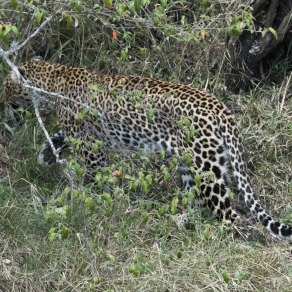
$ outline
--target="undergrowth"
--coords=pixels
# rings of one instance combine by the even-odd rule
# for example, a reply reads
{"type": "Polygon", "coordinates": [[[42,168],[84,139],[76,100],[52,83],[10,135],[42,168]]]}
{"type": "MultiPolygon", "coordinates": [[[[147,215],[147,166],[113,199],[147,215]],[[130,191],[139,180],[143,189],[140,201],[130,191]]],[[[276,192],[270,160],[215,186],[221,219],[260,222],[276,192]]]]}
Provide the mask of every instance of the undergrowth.
{"type": "MultiPolygon", "coordinates": [[[[207,213],[195,209],[191,228],[186,228],[178,222],[177,212],[172,212],[173,197],[167,192],[172,190],[172,196],[179,186],[162,180],[153,182],[152,196],[146,196],[141,186],[134,190],[129,189],[129,180],[123,180],[130,162],[140,169],[146,162],[135,157],[111,155],[111,165],[99,175],[106,176],[107,183],[114,183],[115,189],[108,197],[95,186],[88,185],[70,189],[70,183],[59,166],[52,169],[41,168],[36,162],[37,150],[41,145],[43,135],[35,119],[31,118],[24,121],[7,147],[8,168],[2,178],[1,196],[1,289],[5,291],[20,291],[24,289],[39,291],[55,290],[74,291],[113,291],[177,291],[186,290],[199,291],[203,289],[221,291],[288,291],[291,284],[291,249],[286,243],[275,240],[259,225],[250,220],[251,216],[242,206],[244,223],[231,227],[224,226],[207,213]],[[112,175],[116,169],[124,171],[112,175]]],[[[238,114],[254,185],[261,199],[271,213],[291,224],[291,199],[292,195],[291,180],[292,167],[291,160],[291,102],[287,99],[280,111],[277,105],[281,104],[282,96],[278,89],[259,89],[256,95],[229,96],[242,109],[238,114]]],[[[233,204],[239,204],[237,198],[233,204]]]]}
{"type": "MultiPolygon", "coordinates": [[[[36,163],[38,152],[44,140],[44,136],[34,116],[22,114],[16,121],[2,119],[0,126],[1,137],[0,166],[0,291],[290,291],[292,278],[291,248],[287,243],[275,239],[254,221],[236,194],[234,203],[244,221],[233,226],[227,226],[215,220],[210,213],[193,207],[194,196],[181,190],[175,160],[170,168],[166,167],[164,154],[160,153],[151,160],[148,156],[130,152],[106,153],[110,165],[97,173],[96,184],[86,184],[80,176],[78,183],[70,180],[61,167],[43,168],[36,163]],[[181,224],[179,215],[187,211],[192,213],[192,224],[186,227],[181,224]]],[[[36,54],[57,62],[84,67],[100,73],[115,73],[159,78],[209,89],[228,105],[238,118],[254,187],[269,212],[287,223],[292,223],[292,115],[291,92],[288,75],[281,85],[258,88],[248,94],[234,95],[224,90],[224,78],[221,70],[226,57],[223,53],[226,22],[239,9],[235,1],[183,1],[173,2],[168,10],[155,10],[155,5],[145,7],[141,12],[147,21],[142,26],[136,13],[130,11],[123,20],[116,19],[112,9],[96,10],[97,20],[92,8],[78,16],[76,8],[70,6],[61,20],[57,20],[17,55],[17,60],[26,60],[36,54]],[[182,20],[197,28],[198,34],[186,34],[182,20]],[[176,19],[164,29],[162,19],[176,19]],[[74,30],[69,16],[79,21],[74,30]],[[153,16],[158,17],[161,22],[156,25],[153,16]]],[[[36,27],[34,19],[28,12],[32,6],[26,6],[24,10],[5,15],[20,28],[23,39],[36,27]]],[[[52,118],[48,127],[50,134],[54,134],[58,126],[52,118]]],[[[56,1],[45,7],[48,16],[60,2],[56,1]]],[[[7,67],[1,63],[1,81],[5,78],[7,67]]]]}

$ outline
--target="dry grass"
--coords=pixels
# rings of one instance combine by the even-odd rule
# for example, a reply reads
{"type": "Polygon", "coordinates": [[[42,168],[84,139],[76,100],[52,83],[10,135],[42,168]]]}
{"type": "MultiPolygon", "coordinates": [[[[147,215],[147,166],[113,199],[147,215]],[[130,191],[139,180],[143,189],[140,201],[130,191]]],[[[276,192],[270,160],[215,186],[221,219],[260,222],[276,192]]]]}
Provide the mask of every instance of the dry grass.
{"type": "MultiPolygon", "coordinates": [[[[44,138],[36,120],[32,118],[23,122],[17,129],[14,137],[1,139],[0,156],[0,292],[33,291],[221,291],[291,291],[292,281],[292,249],[289,243],[277,240],[251,219],[251,215],[244,209],[244,222],[233,227],[224,227],[207,214],[197,214],[192,230],[179,227],[170,215],[158,216],[155,207],[148,212],[148,221],[144,220],[138,209],[127,212],[128,203],[125,198],[118,198],[110,215],[106,213],[104,204],[99,206],[92,212],[88,212],[80,202],[72,202],[74,213],[65,220],[46,221],[46,214],[62,194],[68,183],[59,168],[43,169],[36,164],[36,157],[44,138]],[[50,241],[48,231],[59,224],[63,225],[70,230],[68,239],[50,241]],[[209,228],[209,237],[205,234],[209,228]]],[[[25,60],[35,55],[41,55],[47,59],[67,64],[85,67],[104,73],[115,73],[147,76],[192,84],[201,88],[210,88],[230,106],[238,117],[246,150],[253,183],[263,203],[272,214],[292,225],[292,119],[291,86],[288,78],[279,86],[260,89],[245,95],[231,95],[227,91],[223,97],[221,75],[225,57],[222,53],[224,49],[224,31],[226,24],[237,11],[237,1],[214,1],[208,13],[201,7],[196,18],[191,25],[206,32],[205,40],[200,39],[188,41],[178,32],[168,38],[161,27],[151,27],[151,12],[145,16],[149,22],[144,28],[133,25],[134,18],[129,17],[126,22],[115,22],[111,20],[112,12],[108,10],[94,22],[91,10],[80,18],[79,27],[69,29],[57,19],[18,55],[18,59],[25,60]],[[127,60],[121,60],[121,50],[129,48],[127,60]],[[113,30],[118,32],[118,38],[115,42],[111,36],[113,30]],[[147,55],[141,57],[140,48],[146,48],[147,55]],[[105,26],[104,22],[110,23],[112,27],[105,26]]],[[[5,20],[17,25],[23,38],[35,30],[30,6],[22,11],[2,10],[5,20]]],[[[52,1],[46,8],[50,14],[50,8],[65,1],[52,1]]],[[[1,85],[6,67],[0,63],[1,85]]],[[[97,193],[85,190],[95,198],[97,193]]],[[[180,28],[181,24],[179,19],[176,25],[180,28]]],[[[236,198],[235,203],[242,206],[236,198]]]]}
{"type": "MultiPolygon", "coordinates": [[[[220,224],[208,216],[204,216],[196,220],[193,230],[180,229],[169,214],[159,218],[152,212],[145,224],[135,211],[127,213],[125,204],[121,201],[117,202],[110,218],[100,211],[86,217],[81,213],[77,215],[79,222],[71,224],[72,232],[67,240],[49,242],[47,232],[51,226],[44,218],[46,208],[38,198],[50,195],[56,197],[64,188],[66,181],[60,179],[58,174],[38,168],[35,163],[35,149],[39,144],[32,144],[31,134],[37,142],[41,134],[39,128],[32,126],[36,123],[32,120],[24,125],[13,141],[14,145],[8,149],[10,172],[2,178],[0,214],[0,288],[4,291],[48,291],[52,290],[73,291],[181,291],[290,291],[292,278],[291,245],[273,238],[259,225],[249,220],[234,228],[220,229],[220,224]],[[203,234],[210,224],[210,236],[207,240],[203,234]],[[25,148],[18,146],[27,144],[25,148]]],[[[277,89],[257,90],[257,96],[236,96],[236,101],[242,110],[241,127],[249,158],[248,163],[252,172],[253,182],[262,200],[271,212],[291,223],[291,207],[292,191],[291,184],[292,162],[291,156],[292,138],[291,105],[288,98],[280,112],[277,106],[282,95],[277,89]]],[[[245,216],[251,218],[249,213],[245,216]]]]}

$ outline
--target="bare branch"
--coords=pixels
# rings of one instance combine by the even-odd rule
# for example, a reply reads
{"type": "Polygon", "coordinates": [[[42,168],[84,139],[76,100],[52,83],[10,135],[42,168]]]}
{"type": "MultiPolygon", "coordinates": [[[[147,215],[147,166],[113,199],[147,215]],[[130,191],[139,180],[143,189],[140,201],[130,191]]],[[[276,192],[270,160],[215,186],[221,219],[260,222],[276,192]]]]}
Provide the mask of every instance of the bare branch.
{"type": "Polygon", "coordinates": [[[267,32],[265,36],[259,40],[260,51],[258,52],[257,57],[258,59],[262,59],[264,57],[275,48],[278,44],[282,42],[286,34],[290,29],[292,26],[292,11],[290,11],[284,18],[279,26],[277,30],[278,37],[276,39],[275,37],[271,32],[267,32]]]}
{"type": "Polygon", "coordinates": [[[44,133],[49,143],[54,155],[56,158],[56,162],[62,165],[63,166],[67,166],[67,161],[64,159],[60,159],[59,156],[59,152],[61,151],[61,147],[60,149],[56,149],[45,127],[39,112],[38,105],[39,107],[36,95],[36,91],[33,95],[32,101],[34,106],[36,116],[40,126],[44,133]]]}
{"type": "Polygon", "coordinates": [[[38,35],[41,30],[55,17],[55,15],[59,14],[63,9],[60,9],[48,17],[47,18],[38,28],[38,29],[31,34],[28,38],[20,44],[17,44],[13,46],[7,51],[4,51],[1,47],[0,50],[0,56],[4,57],[3,58],[7,57],[12,54],[18,51],[26,45],[30,40],[31,39],[37,35],[38,35]]]}
{"type": "Polygon", "coordinates": [[[252,5],[253,10],[253,14],[256,15],[260,10],[265,3],[266,5],[267,0],[256,0],[252,3],[251,7],[252,5]]]}
{"type": "Polygon", "coordinates": [[[48,17],[47,18],[38,28],[34,33],[33,33],[23,42],[21,44],[15,45],[8,51],[9,55],[10,55],[18,51],[27,44],[29,40],[39,34],[40,31],[55,17],[55,15],[59,14],[62,10],[61,8],[54,13],[48,17]]]}
{"type": "MultiPolygon", "coordinates": [[[[28,81],[22,78],[23,80],[23,86],[36,92],[37,92],[57,98],[64,100],[70,101],[82,106],[83,107],[89,110],[97,110],[94,108],[86,103],[80,102],[74,99],[58,93],[52,92],[47,91],[41,88],[30,85],[28,81]]],[[[98,113],[101,117],[101,113],[99,112],[98,113]]]]}
{"type": "Polygon", "coordinates": [[[64,9],[62,8],[58,10],[50,16],[40,25],[36,31],[35,31],[20,44],[13,45],[8,51],[4,51],[0,46],[0,55],[5,61],[8,65],[15,73],[17,77],[18,80],[21,80],[21,76],[17,68],[9,58],[9,56],[18,51],[26,45],[29,41],[31,39],[40,33],[41,30],[58,14],[64,9]]]}
{"type": "Polygon", "coordinates": [[[270,6],[269,9],[266,14],[265,21],[263,21],[263,26],[267,28],[272,26],[273,22],[277,12],[277,9],[279,5],[279,0],[275,0],[273,1],[272,1],[270,6]]]}

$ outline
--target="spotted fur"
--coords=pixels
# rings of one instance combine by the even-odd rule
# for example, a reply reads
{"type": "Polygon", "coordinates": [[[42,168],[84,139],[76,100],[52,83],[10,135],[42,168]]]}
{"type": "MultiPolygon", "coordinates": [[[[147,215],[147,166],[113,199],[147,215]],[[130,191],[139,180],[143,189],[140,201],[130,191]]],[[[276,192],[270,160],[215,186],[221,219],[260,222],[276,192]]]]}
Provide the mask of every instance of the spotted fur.
{"type": "MultiPolygon", "coordinates": [[[[239,217],[231,207],[228,193],[226,187],[227,164],[230,159],[237,186],[249,209],[266,228],[267,230],[281,238],[292,240],[292,227],[275,221],[262,207],[253,190],[244,157],[244,152],[239,132],[234,118],[229,109],[214,96],[206,92],[186,85],[140,77],[110,76],[98,75],[81,68],[77,68],[36,60],[32,60],[19,65],[19,70],[23,77],[32,85],[50,92],[57,93],[67,98],[53,96],[62,130],[53,136],[53,142],[57,148],[64,144],[65,136],[79,137],[86,141],[86,147],[81,149],[79,155],[85,157],[85,166],[88,172],[94,171],[98,167],[105,165],[105,158],[103,152],[96,153],[90,148],[96,139],[103,140],[107,149],[115,149],[119,147],[131,149],[149,148],[155,150],[163,149],[170,154],[181,154],[189,150],[193,152],[193,163],[197,169],[198,173],[213,172],[216,178],[212,183],[202,179],[200,187],[201,194],[200,198],[204,205],[208,206],[217,218],[229,221],[233,221],[239,217]],[[185,131],[177,125],[181,117],[187,117],[195,129],[195,135],[187,141],[185,137],[185,131]],[[85,118],[78,119],[85,107],[91,109],[85,118]],[[152,106],[156,109],[151,120],[147,114],[152,106]],[[140,96],[139,107],[132,100],[135,94],[140,96]]],[[[21,85],[14,72],[11,72],[4,83],[5,95],[4,99],[5,103],[17,104],[30,102],[31,98],[27,89],[21,85]]],[[[43,164],[49,165],[55,162],[49,143],[45,142],[41,150],[38,161],[43,164]]],[[[186,166],[182,164],[182,180],[186,189],[194,187],[194,177],[186,166]]]]}

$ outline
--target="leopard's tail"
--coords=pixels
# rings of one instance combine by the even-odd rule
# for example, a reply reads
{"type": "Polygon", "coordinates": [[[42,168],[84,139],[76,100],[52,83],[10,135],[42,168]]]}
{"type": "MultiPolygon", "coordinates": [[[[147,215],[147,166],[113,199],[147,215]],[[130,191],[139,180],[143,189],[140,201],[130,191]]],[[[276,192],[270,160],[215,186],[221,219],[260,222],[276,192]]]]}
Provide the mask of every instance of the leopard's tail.
{"type": "Polygon", "coordinates": [[[260,223],[270,232],[280,238],[292,241],[292,226],[286,225],[277,221],[265,211],[255,193],[251,185],[250,176],[249,178],[246,162],[244,158],[244,151],[238,129],[235,123],[233,117],[230,126],[222,128],[222,132],[225,142],[225,143],[228,148],[234,175],[237,183],[238,188],[244,197],[245,202],[251,213],[255,215],[260,223]]]}

